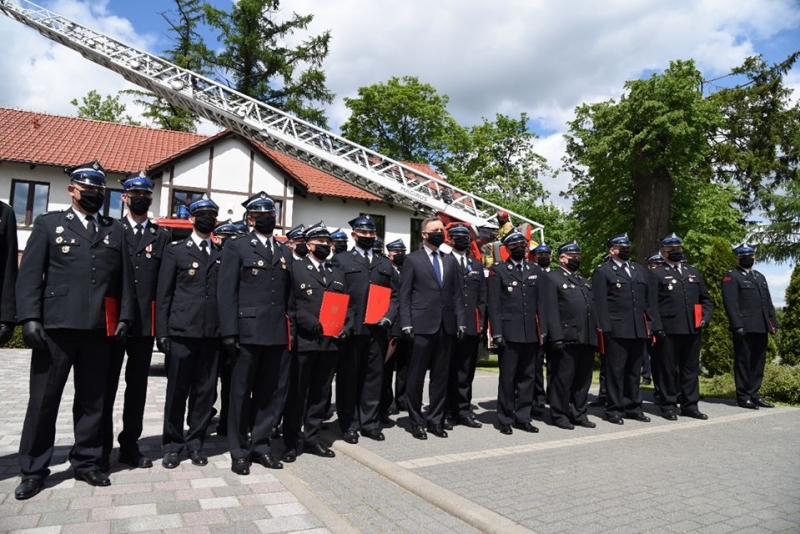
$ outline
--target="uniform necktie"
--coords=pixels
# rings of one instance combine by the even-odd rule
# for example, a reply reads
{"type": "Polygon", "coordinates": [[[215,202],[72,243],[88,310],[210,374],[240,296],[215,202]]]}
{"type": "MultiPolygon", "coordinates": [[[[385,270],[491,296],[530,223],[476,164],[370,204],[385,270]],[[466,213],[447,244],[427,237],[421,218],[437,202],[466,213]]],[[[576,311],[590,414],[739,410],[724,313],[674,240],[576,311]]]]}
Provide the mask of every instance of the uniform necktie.
{"type": "Polygon", "coordinates": [[[321,262],[318,268],[318,270],[323,280],[323,284],[327,285],[327,281],[326,281],[324,265],[321,262]]]}
{"type": "Polygon", "coordinates": [[[466,270],[466,262],[464,256],[462,256],[461,259],[461,266],[463,270],[466,270]]]}
{"type": "Polygon", "coordinates": [[[205,239],[201,241],[200,246],[202,252],[207,255],[209,254],[208,247],[208,243],[205,239]]]}
{"type": "Polygon", "coordinates": [[[265,243],[266,253],[266,257],[269,262],[271,262],[273,258],[273,254],[270,240],[268,238],[265,243]]]}
{"type": "Polygon", "coordinates": [[[434,251],[430,254],[432,254],[432,261],[435,275],[438,283],[441,288],[443,286],[442,271],[438,256],[438,251],[434,251]]]}
{"type": "Polygon", "coordinates": [[[136,236],[141,236],[143,232],[143,227],[141,223],[135,225],[135,232],[134,232],[136,236]]]}
{"type": "Polygon", "coordinates": [[[625,262],[624,267],[626,272],[629,277],[631,277],[631,273],[630,269],[629,264],[628,262],[625,262]]]}
{"type": "Polygon", "coordinates": [[[87,222],[87,230],[92,240],[96,237],[97,232],[97,228],[94,217],[88,214],[85,218],[87,222]]]}
{"type": "Polygon", "coordinates": [[[522,264],[521,262],[517,264],[516,267],[519,273],[522,273],[522,264]]]}

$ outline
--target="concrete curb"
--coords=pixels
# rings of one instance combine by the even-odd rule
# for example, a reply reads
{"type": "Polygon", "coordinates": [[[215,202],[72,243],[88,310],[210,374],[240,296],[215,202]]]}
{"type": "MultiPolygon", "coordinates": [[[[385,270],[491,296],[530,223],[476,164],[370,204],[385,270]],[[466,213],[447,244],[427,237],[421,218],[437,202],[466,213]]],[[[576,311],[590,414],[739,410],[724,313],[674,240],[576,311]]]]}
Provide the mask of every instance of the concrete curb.
{"type": "Polygon", "coordinates": [[[514,521],[442,487],[359,446],[338,441],[338,436],[330,431],[326,431],[322,433],[326,440],[333,443],[332,448],[370,469],[413,494],[434,505],[461,521],[483,532],[510,534],[535,534],[533,531],[514,521]]]}

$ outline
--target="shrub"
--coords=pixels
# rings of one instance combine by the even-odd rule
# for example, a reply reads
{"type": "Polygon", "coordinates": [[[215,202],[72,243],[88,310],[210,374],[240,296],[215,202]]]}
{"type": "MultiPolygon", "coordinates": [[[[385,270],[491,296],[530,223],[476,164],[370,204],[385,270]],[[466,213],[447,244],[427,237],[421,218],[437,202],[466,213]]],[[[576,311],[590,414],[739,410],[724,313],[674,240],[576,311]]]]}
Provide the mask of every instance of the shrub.
{"type": "Polygon", "coordinates": [[[795,404],[800,404],[800,365],[796,365],[792,366],[772,363],[767,363],[765,370],[764,382],[759,392],[764,398],[771,401],[795,404]]]}
{"type": "Polygon", "coordinates": [[[5,346],[5,348],[20,349],[28,349],[27,345],[24,343],[22,335],[22,326],[17,326],[12,337],[9,341],[5,346]]]}

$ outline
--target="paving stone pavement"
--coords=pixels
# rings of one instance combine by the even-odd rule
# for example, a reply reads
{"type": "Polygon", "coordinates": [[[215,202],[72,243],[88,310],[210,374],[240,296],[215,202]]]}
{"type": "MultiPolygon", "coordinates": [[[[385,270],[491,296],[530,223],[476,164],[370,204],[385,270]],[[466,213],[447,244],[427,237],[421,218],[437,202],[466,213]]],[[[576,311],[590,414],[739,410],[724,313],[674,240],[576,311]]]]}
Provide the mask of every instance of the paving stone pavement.
{"type": "MultiPolygon", "coordinates": [[[[337,458],[325,459],[304,455],[281,471],[270,471],[254,465],[250,477],[231,474],[225,441],[213,435],[206,441],[211,463],[202,469],[185,460],[177,470],[165,470],[159,464],[148,470],[113,469],[110,488],[93,488],[72,479],[65,459],[72,441],[70,383],[61,406],[53,472],[43,493],[28,501],[15,501],[13,491],[19,480],[16,453],[27,401],[29,351],[3,349],[0,358],[0,532],[193,532],[448,532],[505,531],[509,524],[540,533],[651,532],[800,532],[800,408],[745,411],[726,401],[701,402],[700,408],[711,416],[707,422],[682,418],[674,423],[658,418],[651,404],[644,406],[654,419],[648,424],[629,421],[620,427],[603,422],[595,410],[590,417],[599,427],[566,431],[547,425],[547,416],[537,417],[540,434],[518,432],[506,437],[493,428],[497,374],[477,372],[474,395],[483,429],[456,428],[447,439],[414,440],[406,430],[407,417],[402,413],[380,443],[362,438],[357,447],[339,442],[335,419],[326,435],[332,439],[337,458]],[[443,496],[451,495],[462,509],[435,505],[430,488],[443,496]],[[480,515],[506,520],[501,527],[473,520],[480,515]],[[381,466],[366,461],[367,455],[381,460],[381,466]],[[415,487],[414,477],[427,482],[415,487]]],[[[151,373],[142,449],[152,458],[160,460],[160,437],[166,379],[156,362],[151,373]]]]}

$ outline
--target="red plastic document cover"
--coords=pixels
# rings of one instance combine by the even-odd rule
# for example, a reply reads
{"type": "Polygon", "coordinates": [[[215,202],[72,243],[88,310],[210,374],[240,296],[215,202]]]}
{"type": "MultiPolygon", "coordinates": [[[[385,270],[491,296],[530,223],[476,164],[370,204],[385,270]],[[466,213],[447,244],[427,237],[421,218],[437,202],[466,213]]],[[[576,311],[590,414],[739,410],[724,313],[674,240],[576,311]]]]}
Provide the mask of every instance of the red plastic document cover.
{"type": "Polygon", "coordinates": [[[598,341],[597,348],[597,352],[602,355],[606,354],[605,353],[605,347],[604,342],[603,331],[597,327],[596,332],[596,333],[598,341]]]}
{"type": "Polygon", "coordinates": [[[287,338],[287,351],[291,351],[293,347],[292,343],[291,326],[290,319],[288,315],[289,314],[285,315],[285,319],[287,338]]]}
{"type": "Polygon", "coordinates": [[[337,337],[341,332],[345,323],[349,298],[348,294],[325,291],[323,296],[319,319],[323,327],[323,336],[337,337]]]}
{"type": "Polygon", "coordinates": [[[156,301],[151,301],[151,334],[154,338],[155,337],[156,325],[156,301]]]}
{"type": "Polygon", "coordinates": [[[106,327],[106,335],[112,338],[115,334],[119,319],[120,312],[119,307],[119,300],[112,297],[105,297],[104,300],[106,327]]]}
{"type": "Polygon", "coordinates": [[[476,321],[476,332],[479,333],[481,332],[482,323],[481,322],[480,309],[476,307],[475,311],[476,321]]]}
{"type": "Polygon", "coordinates": [[[391,288],[375,284],[370,284],[369,289],[364,324],[377,324],[380,319],[384,318],[389,308],[391,295],[391,288]]]}
{"type": "Polygon", "coordinates": [[[695,304],[694,307],[694,316],[695,328],[700,328],[700,327],[702,320],[703,313],[702,306],[699,304],[695,304]]]}

